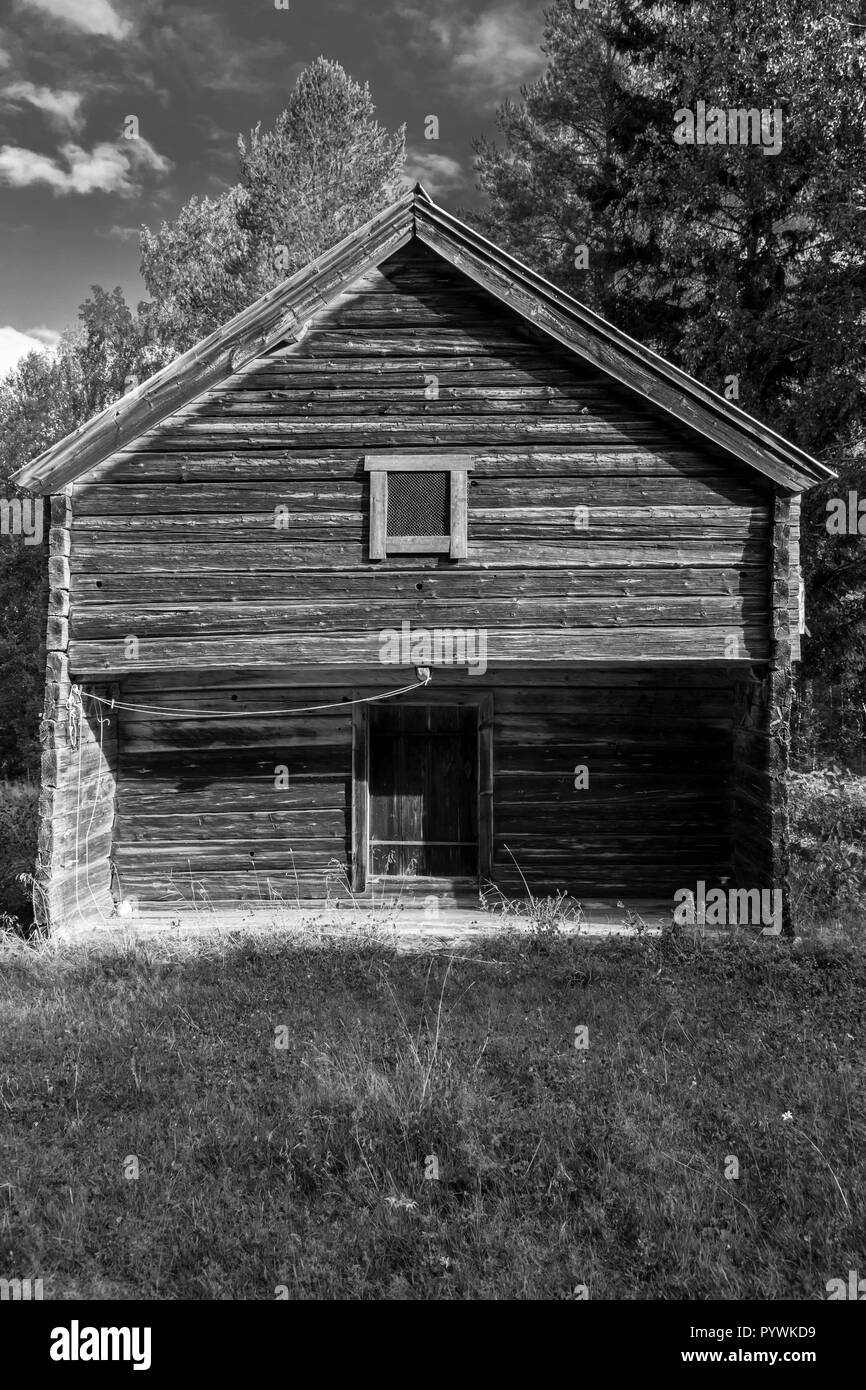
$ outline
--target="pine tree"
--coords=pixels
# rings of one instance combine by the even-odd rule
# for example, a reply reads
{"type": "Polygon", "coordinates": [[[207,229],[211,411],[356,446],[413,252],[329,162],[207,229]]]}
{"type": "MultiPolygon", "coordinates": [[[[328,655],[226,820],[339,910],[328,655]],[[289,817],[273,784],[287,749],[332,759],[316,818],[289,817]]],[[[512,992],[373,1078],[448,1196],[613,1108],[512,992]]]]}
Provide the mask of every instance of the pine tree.
{"type": "Polygon", "coordinates": [[[320,57],[302,72],[272,130],[263,132],[260,123],[246,140],[239,138],[240,182],[218,199],[190,199],[173,223],[163,223],[158,232],[141,232],[142,274],[152,301],[147,313],[150,334],[164,361],[194,344],[255,299],[363,223],[399,194],[405,155],[405,128],[391,135],[377,120],[369,88],[354,81],[339,64],[320,57]]]}
{"type": "Polygon", "coordinates": [[[480,188],[490,195],[484,230],[607,317],[836,468],[841,481],[807,493],[802,524],[811,617],[802,672],[830,671],[866,691],[866,537],[827,542],[826,498],[850,486],[866,497],[866,466],[858,442],[866,387],[866,5],[831,0],[815,9],[810,0],[682,0],[663,0],[649,8],[620,2],[575,9],[561,0],[546,17],[546,74],[499,114],[505,146],[477,145],[480,188]],[[761,144],[679,144],[673,139],[677,113],[702,101],[710,108],[781,111],[781,149],[767,154],[761,144]],[[576,270],[571,253],[576,242],[589,245],[589,269],[576,270]]]}

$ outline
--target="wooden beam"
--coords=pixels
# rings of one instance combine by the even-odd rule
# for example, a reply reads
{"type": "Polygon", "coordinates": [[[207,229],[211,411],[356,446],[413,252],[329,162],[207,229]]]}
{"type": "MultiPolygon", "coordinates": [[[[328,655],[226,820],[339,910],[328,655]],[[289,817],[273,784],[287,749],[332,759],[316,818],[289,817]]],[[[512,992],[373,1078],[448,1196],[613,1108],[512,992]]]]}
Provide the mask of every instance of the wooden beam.
{"type": "MultiPolygon", "coordinates": [[[[369,707],[365,704],[354,704],[352,714],[352,891],[358,893],[364,892],[367,886],[368,864],[368,741],[369,707]]],[[[353,698],[360,699],[360,691],[354,690],[353,698]]]]}
{"type": "Polygon", "coordinates": [[[364,471],[407,471],[464,472],[471,471],[473,467],[473,457],[469,454],[432,454],[428,453],[410,454],[382,453],[365,454],[364,471]]]}
{"type": "Polygon", "coordinates": [[[451,550],[451,541],[449,537],[438,536],[426,537],[392,537],[387,538],[387,549],[389,554],[416,554],[420,555],[429,554],[448,554],[451,550]]]}
{"type": "Polygon", "coordinates": [[[370,474],[370,519],[369,556],[371,560],[385,560],[387,556],[387,521],[388,495],[387,472],[377,471],[370,474]]]}
{"type": "Polygon", "coordinates": [[[479,855],[479,873],[482,886],[492,880],[493,870],[494,816],[494,751],[493,740],[494,718],[494,697],[491,692],[480,697],[478,738],[479,758],[479,794],[478,817],[479,855]]]}
{"type": "Polygon", "coordinates": [[[468,521],[468,498],[467,475],[465,471],[454,471],[451,476],[450,513],[450,559],[466,559],[468,555],[467,541],[468,521]]]}
{"type": "Polygon", "coordinates": [[[793,935],[790,895],[790,839],[788,789],[793,691],[791,630],[790,551],[791,498],[779,494],[775,500],[772,547],[771,604],[771,658],[769,670],[769,725],[768,729],[769,747],[770,816],[773,851],[772,887],[782,891],[782,933],[788,936],[793,935]]]}

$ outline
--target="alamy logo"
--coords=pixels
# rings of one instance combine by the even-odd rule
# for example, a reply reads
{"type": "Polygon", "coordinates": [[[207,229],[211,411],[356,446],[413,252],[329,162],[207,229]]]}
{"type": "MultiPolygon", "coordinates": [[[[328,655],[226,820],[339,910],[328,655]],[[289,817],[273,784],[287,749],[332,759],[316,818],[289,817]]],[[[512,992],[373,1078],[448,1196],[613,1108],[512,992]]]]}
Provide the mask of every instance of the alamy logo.
{"type": "Polygon", "coordinates": [[[379,634],[380,646],[379,657],[381,664],[425,666],[447,664],[467,667],[470,674],[483,675],[487,669],[487,634],[485,629],[436,629],[412,628],[408,620],[402,620],[401,629],[384,629],[379,634]]]}
{"type": "Polygon", "coordinates": [[[779,154],[782,147],[782,124],[783,114],[781,108],[735,108],[707,107],[706,101],[698,100],[694,111],[683,107],[674,113],[674,142],[680,145],[761,145],[765,156],[779,154]]]}
{"type": "Polygon", "coordinates": [[[715,888],[707,892],[705,880],[698,880],[695,893],[690,889],[678,889],[674,894],[674,922],[678,925],[755,925],[772,926],[779,930],[782,924],[782,890],[730,889],[715,888]]]}
{"type": "Polygon", "coordinates": [[[43,1297],[43,1279],[12,1279],[0,1278],[0,1301],[28,1301],[32,1300],[41,1301],[43,1297]]]}
{"type": "Polygon", "coordinates": [[[151,1363],[151,1327],[80,1327],[78,1320],[72,1320],[69,1327],[55,1327],[51,1333],[50,1358],[56,1361],[132,1361],[134,1370],[149,1370],[151,1363]]]}
{"type": "Polygon", "coordinates": [[[837,1300],[856,1300],[861,1301],[866,1300],[866,1279],[859,1278],[858,1270],[848,1270],[848,1282],[840,1278],[830,1279],[825,1285],[830,1301],[837,1300]]]}
{"type": "Polygon", "coordinates": [[[43,540],[43,514],[44,506],[42,498],[0,498],[0,535],[10,535],[23,536],[25,545],[39,545],[43,540]]]}
{"type": "Polygon", "coordinates": [[[826,504],[827,513],[826,530],[830,535],[866,535],[866,497],[860,499],[856,490],[850,490],[847,495],[847,499],[835,498],[828,500],[826,504]]]}

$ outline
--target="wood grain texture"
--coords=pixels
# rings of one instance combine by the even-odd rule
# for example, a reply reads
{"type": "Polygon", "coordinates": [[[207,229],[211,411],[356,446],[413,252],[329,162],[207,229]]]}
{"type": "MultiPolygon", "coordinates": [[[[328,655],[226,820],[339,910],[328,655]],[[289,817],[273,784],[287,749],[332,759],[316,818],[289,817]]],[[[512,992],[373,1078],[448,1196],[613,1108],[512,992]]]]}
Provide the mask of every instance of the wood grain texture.
{"type": "MultiPolygon", "coordinates": [[[[579,896],[667,897],[702,878],[771,887],[786,872],[785,747],[774,710],[786,711],[798,626],[798,515],[761,475],[673,414],[635,378],[631,390],[611,379],[603,359],[579,361],[424,248],[405,247],[352,286],[338,285],[300,343],[267,347],[143,434],[118,436],[120,447],[52,505],[40,846],[53,915],[77,911],[83,887],[97,913],[124,895],[151,906],[323,901],[351,890],[370,901],[368,710],[349,701],[412,681],[418,659],[383,660],[383,633],[403,629],[484,634],[484,670],[469,676],[465,659],[433,665],[433,686],[404,702],[474,705],[479,739],[472,756],[443,728],[441,775],[471,765],[478,789],[475,835],[482,876],[508,895],[564,889],[579,896]],[[373,454],[445,468],[469,458],[472,471],[452,473],[452,519],[467,543],[447,554],[387,554],[385,493],[369,458],[373,454]],[[119,681],[123,700],[146,708],[113,716],[101,752],[89,717],[73,762],[66,742],[65,705],[72,680],[103,692],[119,681]],[[587,766],[590,786],[575,787],[576,769],[587,766]]],[[[438,850],[420,858],[443,873],[442,897],[469,891],[462,837],[447,834],[447,819],[469,823],[452,785],[441,818],[393,803],[380,758],[377,826],[398,825],[404,846],[435,824],[438,850]]],[[[408,777],[410,734],[394,768],[408,777]]],[[[437,761],[425,748],[427,783],[437,761]]]]}
{"type": "MultiPolygon", "coordinates": [[[[614,883],[633,896],[662,894],[732,871],[735,685],[731,675],[692,666],[654,672],[619,669],[534,673],[539,683],[533,696],[518,670],[496,672],[479,684],[463,675],[399,699],[410,730],[427,704],[472,706],[478,713],[478,835],[483,877],[513,892],[516,859],[533,892],[557,883],[604,898],[614,883]],[[589,767],[589,787],[575,789],[577,766],[589,767]]],[[[126,702],[173,709],[186,701],[192,716],[179,722],[126,713],[121,722],[116,859],[123,890],[146,904],[277,900],[322,901],[348,880],[364,901],[371,893],[365,849],[367,802],[367,707],[359,705],[277,721],[265,711],[330,701],[337,705],[375,691],[371,685],[279,686],[276,673],[249,689],[241,672],[236,686],[224,675],[176,677],[173,688],[163,689],[155,676],[125,680],[121,696],[126,702]],[[216,736],[191,711],[215,707],[243,714],[233,735],[221,721],[216,736]],[[288,785],[276,786],[276,769],[288,769],[288,785]]]]}
{"type": "Polygon", "coordinates": [[[382,630],[400,624],[490,628],[491,661],[722,660],[726,641],[739,640],[744,662],[770,656],[768,560],[772,517],[769,488],[756,474],[591,363],[582,363],[415,243],[341,291],[312,324],[300,345],[274,348],[128,444],[74,487],[70,602],[57,601],[50,641],[67,646],[74,673],[98,676],[221,665],[370,664],[382,630]],[[447,468],[469,458],[473,471],[451,485],[457,535],[466,516],[467,543],[443,558],[431,544],[388,554],[383,480],[370,470],[377,451],[404,466],[413,459],[447,468]],[[127,636],[139,638],[138,657],[124,657],[127,636]]]}

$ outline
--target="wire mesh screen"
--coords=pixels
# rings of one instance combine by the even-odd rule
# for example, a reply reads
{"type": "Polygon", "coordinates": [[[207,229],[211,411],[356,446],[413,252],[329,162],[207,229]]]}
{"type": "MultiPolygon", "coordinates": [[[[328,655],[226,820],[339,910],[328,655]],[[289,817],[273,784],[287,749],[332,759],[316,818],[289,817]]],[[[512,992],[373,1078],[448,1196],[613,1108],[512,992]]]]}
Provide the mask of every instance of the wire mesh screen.
{"type": "Polygon", "coordinates": [[[394,537],[434,537],[447,536],[450,532],[450,503],[449,474],[445,472],[409,471],[391,471],[388,476],[388,535],[394,537]]]}

